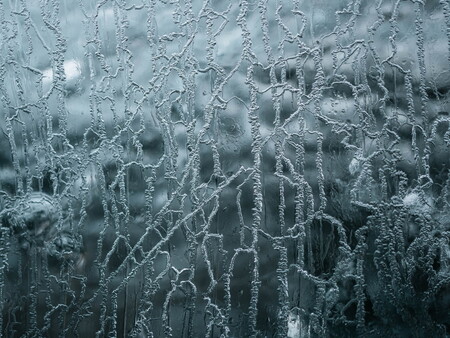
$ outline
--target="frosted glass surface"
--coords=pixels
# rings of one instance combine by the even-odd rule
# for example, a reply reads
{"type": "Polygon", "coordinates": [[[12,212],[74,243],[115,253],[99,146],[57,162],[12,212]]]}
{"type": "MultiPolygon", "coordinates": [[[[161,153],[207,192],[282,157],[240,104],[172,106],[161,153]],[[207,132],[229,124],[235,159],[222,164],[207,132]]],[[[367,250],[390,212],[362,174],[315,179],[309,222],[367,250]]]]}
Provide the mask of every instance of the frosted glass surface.
{"type": "Polygon", "coordinates": [[[450,337],[450,116],[450,1],[366,0],[170,0],[0,0],[0,265],[1,337],[450,337]]]}

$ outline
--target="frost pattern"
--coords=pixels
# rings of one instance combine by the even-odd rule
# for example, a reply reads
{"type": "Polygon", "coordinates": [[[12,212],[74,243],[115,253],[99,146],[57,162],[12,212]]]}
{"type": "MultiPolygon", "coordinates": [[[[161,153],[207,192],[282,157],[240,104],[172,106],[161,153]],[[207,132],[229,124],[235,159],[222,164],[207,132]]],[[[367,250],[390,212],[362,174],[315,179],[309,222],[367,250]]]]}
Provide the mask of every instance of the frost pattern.
{"type": "Polygon", "coordinates": [[[73,0],[0,0],[0,127],[0,259],[0,331],[4,337],[79,336],[96,337],[233,337],[256,336],[303,337],[444,337],[450,333],[450,150],[449,108],[450,68],[450,4],[448,0],[342,0],[336,1],[222,0],[73,0]]]}

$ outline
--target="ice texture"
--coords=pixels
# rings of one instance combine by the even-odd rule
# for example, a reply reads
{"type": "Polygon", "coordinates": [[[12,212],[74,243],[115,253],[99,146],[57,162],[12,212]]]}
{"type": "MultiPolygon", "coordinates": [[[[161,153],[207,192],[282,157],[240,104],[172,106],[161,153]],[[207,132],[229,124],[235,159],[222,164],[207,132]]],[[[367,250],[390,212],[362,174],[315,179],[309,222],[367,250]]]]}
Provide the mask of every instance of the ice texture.
{"type": "Polygon", "coordinates": [[[150,0],[0,0],[0,303],[0,337],[446,337],[450,335],[450,91],[450,4],[448,0],[150,0]]]}

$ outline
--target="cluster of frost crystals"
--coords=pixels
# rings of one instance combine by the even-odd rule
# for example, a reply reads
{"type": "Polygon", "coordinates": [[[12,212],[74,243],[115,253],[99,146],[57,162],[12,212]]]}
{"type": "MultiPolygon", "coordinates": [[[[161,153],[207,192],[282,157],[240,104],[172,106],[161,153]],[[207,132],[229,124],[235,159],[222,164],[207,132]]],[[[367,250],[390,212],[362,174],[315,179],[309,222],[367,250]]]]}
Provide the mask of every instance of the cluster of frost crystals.
{"type": "Polygon", "coordinates": [[[450,4],[448,0],[235,0],[72,0],[0,0],[0,304],[0,336],[11,337],[381,337],[444,337],[450,334],[450,101],[450,4]]]}

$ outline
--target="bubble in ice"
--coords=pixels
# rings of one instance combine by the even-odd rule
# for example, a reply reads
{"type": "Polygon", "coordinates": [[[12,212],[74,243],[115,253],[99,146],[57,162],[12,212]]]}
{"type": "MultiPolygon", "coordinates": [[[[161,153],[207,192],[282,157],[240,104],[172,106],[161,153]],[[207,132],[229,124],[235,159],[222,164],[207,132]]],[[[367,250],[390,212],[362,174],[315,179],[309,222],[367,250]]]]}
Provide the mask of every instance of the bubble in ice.
{"type": "Polygon", "coordinates": [[[13,205],[13,207],[7,214],[7,221],[13,232],[18,238],[23,248],[29,247],[32,242],[34,242],[39,245],[42,245],[45,238],[49,237],[58,220],[58,212],[57,201],[52,197],[44,193],[38,192],[34,192],[17,199],[13,205]]]}
{"type": "Polygon", "coordinates": [[[410,214],[417,215],[429,214],[432,210],[433,202],[430,197],[416,191],[412,191],[403,198],[403,204],[410,214]]]}
{"type": "Polygon", "coordinates": [[[77,236],[74,232],[71,232],[67,230],[59,231],[54,238],[46,244],[47,254],[59,260],[74,260],[78,259],[82,251],[82,243],[81,236],[77,236]]]}

